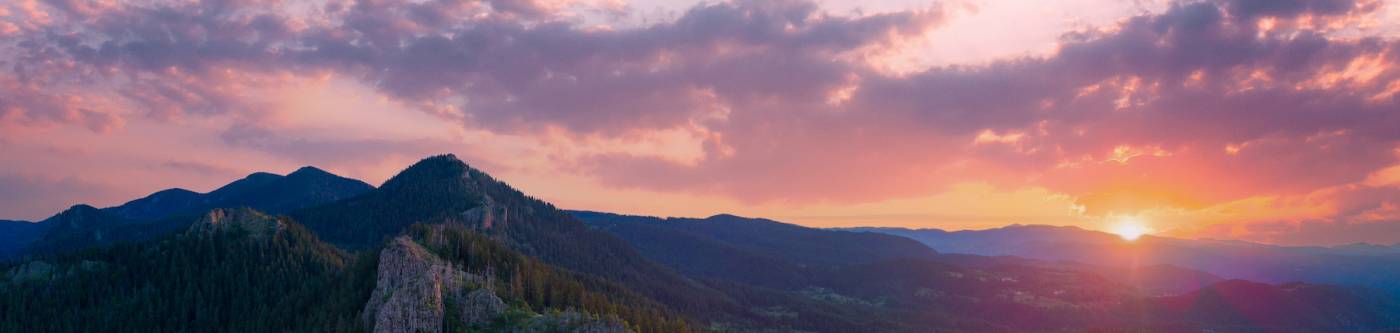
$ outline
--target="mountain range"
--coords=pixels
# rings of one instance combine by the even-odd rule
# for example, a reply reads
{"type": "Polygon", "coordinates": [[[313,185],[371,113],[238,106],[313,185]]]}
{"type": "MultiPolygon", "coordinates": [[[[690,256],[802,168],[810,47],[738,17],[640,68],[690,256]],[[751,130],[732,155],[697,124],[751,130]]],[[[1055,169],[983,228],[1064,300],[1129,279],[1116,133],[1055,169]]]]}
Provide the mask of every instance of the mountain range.
{"type": "Polygon", "coordinates": [[[1368,287],[1400,294],[1400,249],[1395,246],[1356,244],[1332,247],[1292,247],[1227,240],[1196,240],[1146,235],[1134,241],[1126,241],[1115,235],[1073,227],[1061,227],[1030,225],[1014,225],[988,230],[948,231],[935,229],[855,228],[846,230],[902,236],[919,241],[939,251],[987,256],[1008,256],[1051,261],[1065,261],[1109,267],[1134,268],[1166,265],[1205,272],[1225,278],[1274,283],[1305,282],[1368,287]]]}
{"type": "Polygon", "coordinates": [[[0,221],[0,231],[7,231],[0,241],[0,259],[12,258],[25,253],[46,253],[63,251],[116,241],[147,239],[170,232],[192,221],[192,216],[214,208],[248,207],[271,213],[284,213],[295,209],[352,197],[374,188],[362,181],[341,177],[313,167],[304,167],[284,176],[263,172],[254,173],[207,193],[200,193],[178,188],[163,190],[118,206],[100,209],[87,205],[76,205],[54,216],[35,223],[16,221],[0,221]]]}
{"type": "MultiPolygon", "coordinates": [[[[110,209],[79,205],[39,222],[0,222],[8,262],[0,263],[0,332],[255,331],[330,332],[788,332],[1247,331],[1281,332],[1366,331],[1400,327],[1400,301],[1366,283],[1252,282],[1181,262],[1129,266],[1110,259],[1081,261],[1068,250],[1028,256],[1023,243],[1040,241],[1038,236],[979,234],[955,247],[926,231],[883,229],[827,230],[725,214],[702,218],[664,218],[563,210],[527,195],[447,154],[416,162],[378,187],[308,167],[284,176],[257,173],[205,194],[172,188],[110,209]],[[1010,251],[992,253],[997,237],[1010,251]]],[[[1299,253],[1314,256],[1362,256],[1314,249],[1299,253]]],[[[1096,239],[1093,233],[1065,232],[1070,239],[1096,239]]]]}

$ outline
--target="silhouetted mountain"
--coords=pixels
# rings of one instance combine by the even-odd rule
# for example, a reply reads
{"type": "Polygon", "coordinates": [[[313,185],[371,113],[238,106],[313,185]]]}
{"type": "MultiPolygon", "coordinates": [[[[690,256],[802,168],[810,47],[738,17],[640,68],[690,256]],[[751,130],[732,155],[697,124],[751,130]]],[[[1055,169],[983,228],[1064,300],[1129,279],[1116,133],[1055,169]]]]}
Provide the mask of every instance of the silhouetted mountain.
{"type": "Polygon", "coordinates": [[[358,180],[338,176],[314,167],[303,167],[285,176],[262,172],[255,173],[205,194],[177,188],[160,191],[146,197],[104,210],[121,217],[138,220],[155,220],[181,214],[194,214],[215,208],[249,207],[272,213],[282,213],[301,208],[335,201],[355,196],[374,188],[358,180]]]}
{"type": "Polygon", "coordinates": [[[180,188],[173,188],[154,193],[146,197],[128,202],[120,206],[112,207],[105,209],[110,213],[128,218],[148,220],[157,219],[180,213],[196,211],[200,207],[205,207],[210,205],[205,195],[180,188]]]}
{"type": "Polygon", "coordinates": [[[16,221],[0,220],[0,261],[19,255],[25,247],[41,237],[48,225],[24,221],[16,221]]]}
{"type": "Polygon", "coordinates": [[[860,228],[846,229],[906,236],[943,252],[985,255],[1009,255],[1042,260],[1078,262],[1097,266],[1132,267],[1167,265],[1208,272],[1222,277],[1272,283],[1303,282],[1371,287],[1400,293],[1400,255],[1386,253],[1368,245],[1363,252],[1354,246],[1334,247],[1287,247],[1238,241],[1190,240],[1148,235],[1130,242],[1110,234],[1070,227],[1030,226],[1011,226],[996,229],[950,232],[936,229],[860,228]]]}
{"type": "Polygon", "coordinates": [[[121,241],[136,241],[154,238],[183,228],[209,209],[247,207],[274,213],[284,213],[291,210],[339,200],[361,194],[374,188],[360,181],[334,175],[314,167],[303,167],[286,176],[259,172],[221,187],[207,194],[202,194],[182,189],[167,189],[119,206],[99,209],[86,205],[77,205],[55,216],[30,226],[0,222],[0,233],[7,228],[17,228],[14,234],[1,236],[5,244],[0,246],[0,260],[11,259],[36,252],[49,253],[69,251],[121,241]]]}
{"type": "Polygon", "coordinates": [[[906,238],[864,233],[842,232],[809,228],[763,219],[746,218],[724,214],[702,219],[684,218],[661,218],[580,211],[573,211],[575,215],[591,226],[622,237],[647,256],[680,271],[700,276],[736,279],[762,286],[788,286],[802,284],[808,274],[802,272],[809,268],[832,267],[902,258],[931,258],[937,254],[925,246],[906,238]]]}
{"type": "Polygon", "coordinates": [[[1302,251],[1320,254],[1351,255],[1391,256],[1400,255],[1400,245],[1384,245],[1365,243],[1354,243],[1337,246],[1329,247],[1302,247],[1298,249],[1302,251]]]}
{"type": "MultiPolygon", "coordinates": [[[[1107,233],[1072,227],[1037,225],[1013,225],[1004,227],[982,230],[948,231],[936,229],[872,228],[846,228],[837,230],[872,232],[901,236],[913,239],[943,253],[961,253],[991,256],[1010,255],[1018,255],[1058,246],[1080,246],[1084,244],[1098,245],[1103,244],[1117,245],[1125,243],[1120,237],[1107,233]]],[[[1053,258],[1032,257],[1039,259],[1061,259],[1053,258]]]]}
{"type": "Polygon", "coordinates": [[[76,205],[54,216],[39,222],[45,229],[42,235],[26,246],[26,252],[50,253],[69,249],[74,246],[103,243],[113,238],[111,230],[119,226],[135,222],[112,214],[87,205],[76,205]]]}
{"type": "Polygon", "coordinates": [[[614,233],[626,240],[648,257],[687,274],[705,277],[720,277],[765,287],[789,287],[810,283],[813,275],[808,268],[870,263],[902,258],[927,259],[969,267],[984,268],[1013,265],[1088,272],[1100,275],[1118,283],[1139,288],[1148,295],[1184,293],[1224,280],[1208,273],[1167,265],[1152,265],[1130,268],[1095,265],[1063,261],[1044,261],[1006,257],[992,257],[937,253],[918,242],[903,237],[873,233],[839,231],[809,228],[765,219],[751,219],[728,215],[717,215],[706,219],[645,217],[581,211],[572,211],[591,226],[614,233]]]}

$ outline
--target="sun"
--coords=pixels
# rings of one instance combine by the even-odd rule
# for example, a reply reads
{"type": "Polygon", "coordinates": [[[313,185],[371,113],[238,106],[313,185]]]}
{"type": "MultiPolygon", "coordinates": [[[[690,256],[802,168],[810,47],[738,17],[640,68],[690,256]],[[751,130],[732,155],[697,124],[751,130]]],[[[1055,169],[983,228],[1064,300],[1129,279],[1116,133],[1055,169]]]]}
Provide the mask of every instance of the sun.
{"type": "Polygon", "coordinates": [[[1124,217],[1119,219],[1118,223],[1111,229],[1112,233],[1116,234],[1126,241],[1135,241],[1143,235],[1149,233],[1153,230],[1136,217],[1124,217]]]}

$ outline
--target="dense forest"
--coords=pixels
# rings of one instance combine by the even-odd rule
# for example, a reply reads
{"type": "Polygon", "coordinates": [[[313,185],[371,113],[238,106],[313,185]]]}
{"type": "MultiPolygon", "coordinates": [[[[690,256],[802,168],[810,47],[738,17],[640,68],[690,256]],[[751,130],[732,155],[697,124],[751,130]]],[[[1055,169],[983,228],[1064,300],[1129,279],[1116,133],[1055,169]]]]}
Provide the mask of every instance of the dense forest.
{"type": "Polygon", "coordinates": [[[0,283],[0,332],[266,332],[285,331],[308,332],[359,332],[356,315],[374,281],[375,256],[368,254],[353,255],[318,241],[315,236],[299,225],[282,221],[280,231],[260,236],[242,228],[215,233],[187,232],[169,235],[156,241],[102,247],[5,266],[7,283],[0,283]]]}
{"type": "Polygon", "coordinates": [[[577,310],[591,314],[618,317],[642,332],[690,332],[689,324],[664,306],[632,291],[625,286],[592,276],[559,269],[509,249],[481,234],[459,224],[419,225],[411,226],[408,232],[415,241],[426,246],[430,251],[470,272],[487,276],[498,296],[540,313],[561,309],[577,310]]]}
{"type": "MultiPolygon", "coordinates": [[[[4,266],[4,283],[0,283],[0,332],[153,332],[176,331],[201,332],[362,332],[360,312],[374,286],[378,249],[352,254],[322,242],[298,223],[284,217],[274,218],[249,210],[239,214],[274,222],[274,230],[256,230],[244,222],[212,233],[201,226],[228,221],[201,220],[186,231],[149,242],[108,246],[4,266]]],[[[502,316],[489,326],[504,329],[525,324],[529,317],[569,310],[590,316],[615,318],[642,332],[689,332],[688,323],[662,306],[620,285],[595,277],[562,270],[521,254],[461,225],[414,225],[407,233],[447,260],[471,272],[490,275],[496,291],[515,311],[502,316]]],[[[469,329],[455,326],[450,318],[443,323],[445,328],[469,329]]]]}

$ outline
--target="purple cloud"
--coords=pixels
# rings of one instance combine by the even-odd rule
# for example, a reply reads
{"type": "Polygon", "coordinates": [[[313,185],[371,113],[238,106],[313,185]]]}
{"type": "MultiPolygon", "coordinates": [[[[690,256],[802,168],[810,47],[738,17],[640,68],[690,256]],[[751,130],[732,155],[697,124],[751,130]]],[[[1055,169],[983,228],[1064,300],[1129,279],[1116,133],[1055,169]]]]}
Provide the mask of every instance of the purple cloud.
{"type": "MultiPolygon", "coordinates": [[[[1394,165],[1400,122],[1400,46],[1380,37],[1340,38],[1329,25],[1376,13],[1378,2],[1335,0],[1232,0],[1175,2],[1163,12],[1138,15],[1101,29],[1066,33],[1054,54],[1002,60],[985,65],[936,67],[900,74],[884,72],[874,54],[891,51],[944,22],[940,8],[867,15],[830,14],[813,1],[735,1],[694,6],[673,20],[644,25],[597,28],[558,12],[560,6],[536,1],[476,2],[437,0],[333,2],[319,8],[297,8],[282,2],[233,1],[100,7],[62,0],[49,3],[61,19],[5,39],[16,46],[0,79],[0,122],[79,122],[97,130],[118,125],[124,116],[142,115],[158,119],[237,113],[275,112],[244,98],[250,88],[294,85],[297,78],[327,74],[360,82],[387,97],[473,129],[524,136],[546,133],[612,138],[662,130],[692,130],[704,154],[692,163],[621,153],[598,153],[572,161],[578,171],[613,186],[720,194],[749,202],[800,201],[862,202],[929,194],[957,181],[983,181],[1006,186],[1041,186],[1076,196],[1094,212],[1161,206],[1196,208],[1258,196],[1294,196],[1362,181],[1375,170],[1394,165]],[[72,90],[130,112],[88,111],[61,96],[72,90]]],[[[377,152],[430,150],[447,144],[372,140],[330,142],[274,136],[253,124],[227,128],[223,139],[231,145],[333,163],[363,147],[377,152]]]]}

